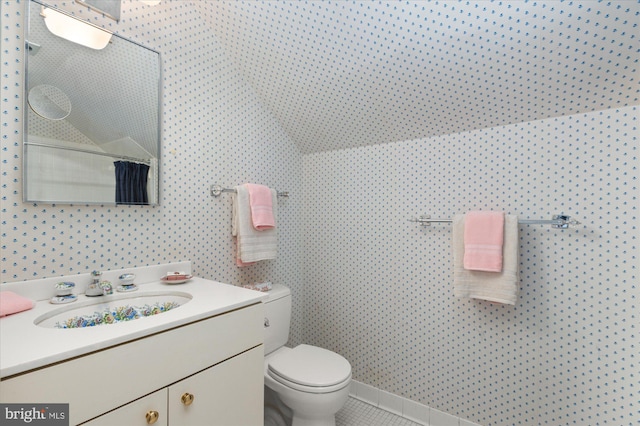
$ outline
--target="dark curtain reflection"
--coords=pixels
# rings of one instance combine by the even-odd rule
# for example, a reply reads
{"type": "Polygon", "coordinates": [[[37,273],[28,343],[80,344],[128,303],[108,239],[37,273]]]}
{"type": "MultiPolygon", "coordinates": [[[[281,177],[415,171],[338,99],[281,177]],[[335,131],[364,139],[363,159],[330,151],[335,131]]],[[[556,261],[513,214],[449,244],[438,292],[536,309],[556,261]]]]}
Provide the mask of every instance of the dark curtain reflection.
{"type": "Polygon", "coordinates": [[[148,204],[147,183],[148,179],[149,165],[125,161],[114,161],[115,168],[116,186],[116,204],[148,204]]]}

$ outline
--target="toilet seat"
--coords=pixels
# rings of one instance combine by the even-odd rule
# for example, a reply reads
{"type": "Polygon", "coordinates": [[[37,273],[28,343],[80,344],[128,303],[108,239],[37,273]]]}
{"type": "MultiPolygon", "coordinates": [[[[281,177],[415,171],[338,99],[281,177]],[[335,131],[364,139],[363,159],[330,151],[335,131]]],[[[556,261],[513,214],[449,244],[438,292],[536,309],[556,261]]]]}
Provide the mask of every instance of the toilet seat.
{"type": "Polygon", "coordinates": [[[328,350],[313,346],[302,344],[290,350],[284,351],[269,359],[267,371],[270,377],[284,385],[303,392],[314,393],[325,393],[334,392],[343,388],[350,383],[351,373],[351,367],[348,361],[340,355],[328,350]]]}

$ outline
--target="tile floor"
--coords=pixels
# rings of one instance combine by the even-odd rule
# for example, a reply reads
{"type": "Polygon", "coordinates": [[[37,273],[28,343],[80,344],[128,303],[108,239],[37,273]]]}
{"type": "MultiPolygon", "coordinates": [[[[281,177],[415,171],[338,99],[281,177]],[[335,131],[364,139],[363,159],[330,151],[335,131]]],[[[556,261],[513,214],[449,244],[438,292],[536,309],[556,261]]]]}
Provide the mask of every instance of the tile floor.
{"type": "Polygon", "coordinates": [[[420,426],[420,424],[381,409],[351,397],[350,396],[345,405],[336,415],[336,426],[420,426]]]}

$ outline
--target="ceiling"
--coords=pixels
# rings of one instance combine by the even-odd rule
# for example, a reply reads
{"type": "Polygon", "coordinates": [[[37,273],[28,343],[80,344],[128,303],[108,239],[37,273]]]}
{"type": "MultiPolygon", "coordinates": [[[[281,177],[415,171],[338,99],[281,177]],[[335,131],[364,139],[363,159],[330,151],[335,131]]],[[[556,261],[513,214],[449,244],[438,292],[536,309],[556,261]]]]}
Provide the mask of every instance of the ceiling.
{"type": "Polygon", "coordinates": [[[640,1],[634,1],[374,1],[198,1],[193,3],[210,26],[241,73],[304,154],[436,136],[547,118],[639,104],[640,1]]]}

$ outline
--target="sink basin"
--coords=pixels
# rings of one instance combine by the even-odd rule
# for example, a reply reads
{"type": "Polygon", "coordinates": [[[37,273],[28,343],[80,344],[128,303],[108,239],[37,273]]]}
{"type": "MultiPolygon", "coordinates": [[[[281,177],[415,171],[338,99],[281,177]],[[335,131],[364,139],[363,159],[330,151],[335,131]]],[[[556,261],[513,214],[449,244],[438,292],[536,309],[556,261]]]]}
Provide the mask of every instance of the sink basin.
{"type": "Polygon", "coordinates": [[[34,322],[39,327],[69,329],[90,327],[115,324],[160,314],[179,307],[191,300],[192,296],[188,293],[171,291],[158,291],[154,292],[137,292],[133,294],[118,294],[87,299],[49,312],[37,318],[34,322]]]}

